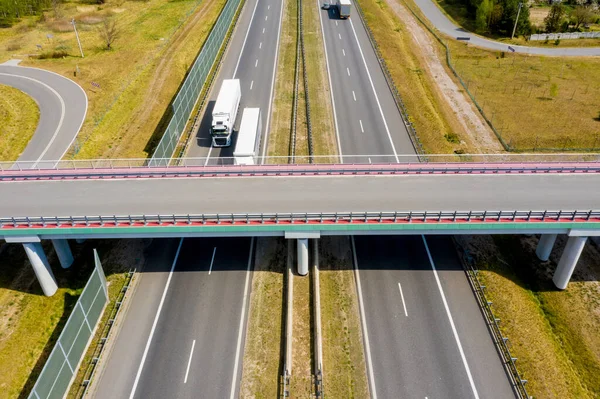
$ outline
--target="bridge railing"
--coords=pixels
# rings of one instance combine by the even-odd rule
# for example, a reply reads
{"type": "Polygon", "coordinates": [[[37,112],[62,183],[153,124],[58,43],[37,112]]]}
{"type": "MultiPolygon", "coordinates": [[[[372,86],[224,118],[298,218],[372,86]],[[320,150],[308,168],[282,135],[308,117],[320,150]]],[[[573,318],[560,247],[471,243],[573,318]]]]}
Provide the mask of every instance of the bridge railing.
{"type": "MultiPolygon", "coordinates": [[[[395,155],[330,155],[312,156],[314,163],[322,165],[329,164],[404,164],[473,163],[574,163],[578,162],[595,163],[600,163],[600,154],[583,153],[585,154],[444,154],[428,154],[424,163],[417,155],[398,155],[398,162],[395,155]]],[[[0,162],[0,171],[11,170],[99,169],[109,169],[143,167],[169,168],[184,167],[227,166],[235,165],[235,157],[200,157],[196,158],[178,158],[150,159],[146,158],[112,159],[51,160],[35,161],[0,162]]],[[[288,164],[289,156],[271,156],[267,157],[254,157],[254,165],[281,165],[288,164]]],[[[309,157],[298,156],[293,159],[297,165],[310,163],[309,157]]]]}
{"type": "Polygon", "coordinates": [[[163,215],[128,215],[94,216],[18,217],[0,218],[0,229],[42,228],[129,227],[208,226],[259,225],[296,224],[300,225],[363,224],[391,224],[402,223],[425,224],[468,223],[475,224],[504,223],[508,222],[521,223],[600,222],[600,210],[540,210],[516,211],[428,211],[406,212],[341,212],[319,213],[255,213],[163,215]]]}

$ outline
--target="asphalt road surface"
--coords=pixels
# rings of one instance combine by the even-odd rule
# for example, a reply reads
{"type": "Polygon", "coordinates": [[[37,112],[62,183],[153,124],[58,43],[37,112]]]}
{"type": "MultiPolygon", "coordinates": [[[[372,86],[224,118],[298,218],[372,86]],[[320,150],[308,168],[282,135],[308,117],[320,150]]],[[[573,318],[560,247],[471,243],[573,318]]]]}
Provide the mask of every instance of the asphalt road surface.
{"type": "Polygon", "coordinates": [[[146,257],[148,261],[139,275],[134,294],[129,300],[126,318],[122,321],[93,391],[93,397],[101,399],[128,398],[152,399],[177,398],[238,398],[247,318],[247,306],[250,293],[252,242],[249,238],[212,239],[155,240],[146,257]]]}
{"type": "Polygon", "coordinates": [[[468,43],[480,47],[492,50],[509,52],[509,46],[517,52],[539,55],[558,56],[600,56],[600,47],[562,48],[550,48],[514,45],[487,39],[467,31],[463,28],[456,25],[446,16],[434,2],[436,0],[414,0],[423,13],[435,27],[443,33],[453,38],[460,37],[470,37],[468,43]]]}
{"type": "MultiPolygon", "coordinates": [[[[18,159],[18,161],[31,161],[31,166],[44,167],[52,167],[55,162],[38,162],[44,160],[53,161],[61,159],[66,152],[77,135],[85,118],[87,110],[87,96],[84,90],[75,82],[56,73],[34,68],[16,66],[1,64],[0,69],[0,84],[11,86],[24,92],[35,100],[40,110],[40,117],[37,129],[28,145],[18,159]]],[[[20,163],[23,168],[24,163],[20,163]]]]}
{"type": "Polygon", "coordinates": [[[409,211],[477,211],[582,210],[597,209],[600,202],[600,176],[591,174],[530,174],[516,175],[467,175],[341,176],[190,178],[166,179],[42,181],[0,182],[0,217],[48,216],[155,215],[218,213],[320,212],[409,211]]]}
{"type": "Polygon", "coordinates": [[[355,243],[360,292],[366,317],[362,320],[367,326],[367,365],[372,398],[468,398],[505,399],[515,396],[464,272],[449,237],[427,237],[427,249],[421,236],[356,236],[355,243]]]}
{"type": "Polygon", "coordinates": [[[200,126],[195,136],[190,143],[186,156],[191,157],[206,157],[214,159],[210,163],[218,163],[217,157],[233,157],[239,125],[244,107],[258,107],[261,111],[263,127],[261,153],[265,153],[275,78],[275,71],[283,11],[283,0],[248,0],[244,7],[226,54],[218,78],[214,84],[204,113],[201,118],[200,126]],[[212,112],[223,79],[240,79],[241,89],[241,98],[239,111],[232,138],[232,143],[230,147],[213,148],[210,131],[212,112]]]}
{"type": "MultiPolygon", "coordinates": [[[[334,108],[336,132],[338,136],[339,151],[344,157],[344,162],[390,162],[390,157],[399,154],[414,154],[415,150],[410,139],[407,129],[397,108],[361,19],[357,12],[353,9],[351,18],[340,20],[336,6],[327,10],[320,10],[320,15],[326,52],[326,58],[332,93],[334,108]],[[368,155],[353,161],[351,155],[368,155]],[[384,155],[388,157],[377,157],[384,155]]],[[[319,0],[315,0],[315,7],[320,7],[319,0]]]]}

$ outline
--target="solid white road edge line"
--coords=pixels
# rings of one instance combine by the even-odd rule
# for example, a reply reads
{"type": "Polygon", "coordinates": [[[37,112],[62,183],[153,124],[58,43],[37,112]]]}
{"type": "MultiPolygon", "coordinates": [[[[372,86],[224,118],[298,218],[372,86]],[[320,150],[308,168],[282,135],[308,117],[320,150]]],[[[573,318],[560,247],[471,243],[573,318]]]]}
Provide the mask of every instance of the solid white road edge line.
{"type": "Polygon", "coordinates": [[[60,94],[53,88],[45,83],[39,80],[25,76],[6,73],[0,73],[0,75],[13,77],[14,78],[19,78],[27,80],[32,81],[43,86],[52,92],[59,99],[61,106],[61,115],[57,127],[50,140],[44,149],[41,154],[37,159],[35,164],[32,166],[34,169],[41,160],[55,140],[61,128],[64,121],[65,111],[65,104],[64,100],[60,94]]]}
{"type": "Polygon", "coordinates": [[[362,328],[363,328],[365,348],[367,359],[367,361],[371,395],[372,399],[377,399],[376,389],[373,369],[371,357],[370,346],[367,327],[361,285],[359,273],[354,236],[351,236],[351,240],[354,263],[354,269],[357,287],[362,328]]]}
{"type": "Polygon", "coordinates": [[[235,397],[236,384],[237,380],[238,366],[240,355],[243,333],[245,315],[249,284],[250,270],[252,260],[252,256],[254,247],[255,237],[252,237],[246,273],[246,277],[242,305],[239,328],[237,344],[232,380],[231,388],[230,399],[234,399],[235,397]]]}
{"type": "MultiPolygon", "coordinates": [[[[340,158],[340,163],[343,163],[343,156],[341,148],[341,144],[339,134],[338,124],[336,112],[335,105],[330,69],[326,42],[321,12],[319,12],[319,17],[324,48],[326,63],[329,84],[334,120],[335,130],[337,141],[338,151],[340,158]]],[[[316,0],[317,7],[321,7],[320,6],[319,0],[316,0]]],[[[345,57],[345,51],[343,50],[345,57]]]]}
{"type": "Polygon", "coordinates": [[[193,340],[189,358],[186,371],[184,380],[184,384],[188,382],[187,381],[191,364],[192,359],[195,345],[196,340],[193,340]]]}
{"type": "MultiPolygon", "coordinates": [[[[280,12],[279,23],[274,61],[273,65],[273,69],[270,94],[269,103],[267,114],[267,119],[265,127],[265,134],[264,143],[262,154],[262,159],[261,164],[265,163],[265,158],[266,151],[268,144],[268,139],[270,126],[271,112],[273,101],[275,82],[277,67],[277,63],[279,51],[279,46],[280,40],[283,15],[284,1],[281,1],[280,6],[280,12]]],[[[264,34],[264,28],[263,31],[264,34]]]]}
{"type": "Polygon", "coordinates": [[[399,283],[398,281],[398,285],[401,297],[404,310],[405,316],[408,317],[406,305],[405,300],[403,294],[403,292],[400,281],[399,283]]]}
{"type": "Polygon", "coordinates": [[[134,397],[149,349],[159,318],[166,296],[172,277],[182,245],[184,238],[181,238],[180,242],[177,249],[168,277],[153,323],[145,348],[143,354],[129,398],[131,399],[134,397]]]}
{"type": "Polygon", "coordinates": [[[437,285],[441,295],[442,299],[453,333],[456,342],[458,347],[463,364],[467,373],[471,388],[475,398],[479,399],[478,393],[473,380],[459,337],[451,314],[443,289],[434,263],[425,237],[426,236],[422,235],[422,239],[436,280],[437,285]]]}
{"type": "Polygon", "coordinates": [[[214,248],[209,269],[209,273],[208,274],[210,275],[212,271],[214,260],[216,252],[217,247],[214,247],[214,248]]]}
{"type": "Polygon", "coordinates": [[[363,61],[370,83],[382,118],[393,152],[396,158],[396,162],[399,162],[398,156],[390,133],[383,111],[372,80],[365,58],[357,36],[352,20],[350,20],[350,24],[363,61]]]}

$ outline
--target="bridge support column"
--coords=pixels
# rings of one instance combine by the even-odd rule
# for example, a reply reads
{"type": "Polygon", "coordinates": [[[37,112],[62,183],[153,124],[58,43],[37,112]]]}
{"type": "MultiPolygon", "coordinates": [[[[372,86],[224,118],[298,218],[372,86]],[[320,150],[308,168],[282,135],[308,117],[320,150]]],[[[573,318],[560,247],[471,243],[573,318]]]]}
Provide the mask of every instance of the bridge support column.
{"type": "Polygon", "coordinates": [[[298,274],[304,276],[308,274],[309,255],[308,252],[308,238],[298,238],[297,241],[297,263],[298,261],[297,270],[298,274]]]}
{"type": "Polygon", "coordinates": [[[46,256],[40,242],[35,242],[31,243],[23,243],[24,249],[33,268],[42,289],[42,290],[46,296],[52,296],[57,290],[57,284],[46,256]]]}
{"type": "Polygon", "coordinates": [[[74,260],[72,253],[67,240],[65,239],[53,239],[51,240],[61,265],[63,269],[69,268],[72,264],[74,260]]]}
{"type": "Polygon", "coordinates": [[[587,237],[575,236],[571,236],[568,240],[553,277],[553,281],[557,288],[565,290],[573,273],[581,253],[586,243],[587,237]]]}
{"type": "Polygon", "coordinates": [[[538,243],[536,250],[536,254],[538,258],[542,261],[548,261],[550,255],[557,237],[557,234],[542,234],[538,243]]]}

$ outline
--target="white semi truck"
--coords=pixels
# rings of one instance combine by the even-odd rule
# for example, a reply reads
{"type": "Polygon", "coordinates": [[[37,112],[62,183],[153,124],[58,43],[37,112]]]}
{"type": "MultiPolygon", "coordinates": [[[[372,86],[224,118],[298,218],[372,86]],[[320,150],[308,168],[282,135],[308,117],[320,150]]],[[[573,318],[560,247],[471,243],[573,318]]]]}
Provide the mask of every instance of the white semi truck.
{"type": "Polygon", "coordinates": [[[259,157],[259,153],[261,141],[262,125],[260,110],[259,108],[245,108],[243,113],[234,153],[233,152],[235,165],[254,165],[259,157]]]}
{"type": "Polygon", "coordinates": [[[223,82],[213,109],[212,116],[211,134],[212,138],[212,143],[214,147],[226,147],[231,145],[231,136],[236,119],[241,98],[240,80],[236,79],[228,79],[223,82]]]}
{"type": "Polygon", "coordinates": [[[337,6],[340,17],[340,18],[344,19],[350,17],[351,9],[351,1],[349,0],[337,0],[337,6]]]}

